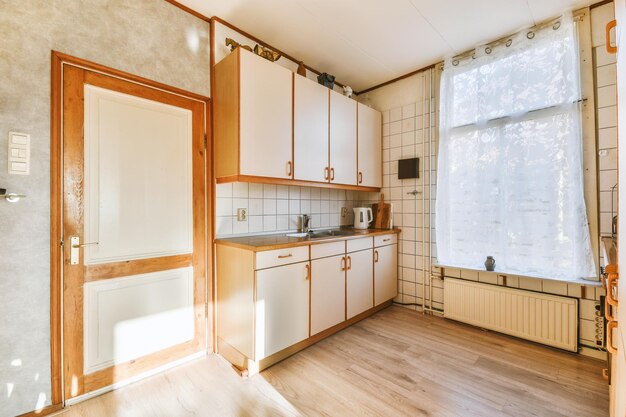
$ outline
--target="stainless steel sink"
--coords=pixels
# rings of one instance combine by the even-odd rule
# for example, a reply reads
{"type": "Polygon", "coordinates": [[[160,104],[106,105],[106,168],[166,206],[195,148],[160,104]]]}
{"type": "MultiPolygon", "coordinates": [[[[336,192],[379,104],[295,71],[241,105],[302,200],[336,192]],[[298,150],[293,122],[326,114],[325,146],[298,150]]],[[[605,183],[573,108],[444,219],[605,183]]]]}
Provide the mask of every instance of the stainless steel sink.
{"type": "Polygon", "coordinates": [[[329,229],[331,230],[326,230],[310,231],[306,233],[292,233],[286,234],[287,237],[306,238],[313,240],[318,239],[326,239],[335,237],[348,236],[352,236],[356,234],[351,231],[342,230],[338,229],[329,229]]]}
{"type": "Polygon", "coordinates": [[[323,230],[321,231],[311,231],[310,230],[309,235],[311,239],[316,239],[336,237],[346,236],[350,236],[354,235],[354,232],[347,231],[341,230],[323,230]]]}

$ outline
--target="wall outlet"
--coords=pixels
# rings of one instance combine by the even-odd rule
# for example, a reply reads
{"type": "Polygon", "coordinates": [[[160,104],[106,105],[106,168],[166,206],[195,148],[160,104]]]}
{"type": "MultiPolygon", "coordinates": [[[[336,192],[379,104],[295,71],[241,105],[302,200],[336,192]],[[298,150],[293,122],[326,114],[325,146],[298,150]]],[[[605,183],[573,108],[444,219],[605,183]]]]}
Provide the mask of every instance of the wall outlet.
{"type": "Polygon", "coordinates": [[[240,221],[246,221],[247,219],[247,209],[245,208],[238,208],[237,211],[237,220],[240,221]]]}
{"type": "Polygon", "coordinates": [[[342,207],[341,210],[341,217],[343,218],[347,217],[348,211],[346,207],[342,207]]]}

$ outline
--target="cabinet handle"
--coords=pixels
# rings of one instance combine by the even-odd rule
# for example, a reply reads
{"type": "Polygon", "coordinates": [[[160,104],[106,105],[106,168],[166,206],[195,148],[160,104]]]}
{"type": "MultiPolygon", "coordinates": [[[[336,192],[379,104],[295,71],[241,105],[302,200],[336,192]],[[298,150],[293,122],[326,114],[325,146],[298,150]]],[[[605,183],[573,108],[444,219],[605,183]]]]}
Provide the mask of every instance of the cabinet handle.
{"type": "Polygon", "coordinates": [[[618,49],[617,46],[613,46],[611,43],[610,35],[611,31],[611,29],[615,28],[617,24],[617,20],[613,20],[608,23],[607,24],[605,29],[606,49],[607,53],[612,54],[616,54],[618,49]]]}
{"type": "Polygon", "coordinates": [[[289,161],[287,163],[287,176],[291,177],[292,175],[292,163],[293,162],[289,161]]]}
{"type": "Polygon", "coordinates": [[[387,238],[383,239],[383,242],[387,242],[391,240],[391,238],[387,238]]]}
{"type": "Polygon", "coordinates": [[[359,172],[358,174],[358,178],[359,178],[358,182],[360,185],[363,181],[363,177],[362,172],[359,172]]]}
{"type": "Polygon", "coordinates": [[[310,264],[307,264],[305,265],[306,269],[306,280],[310,280],[311,274],[311,269],[310,264]]]}
{"type": "Polygon", "coordinates": [[[325,180],[329,180],[329,169],[330,168],[326,167],[324,169],[324,178],[325,180]]]}
{"type": "Polygon", "coordinates": [[[618,308],[618,300],[614,296],[613,290],[616,286],[618,278],[618,274],[614,273],[610,273],[608,277],[607,283],[606,294],[606,302],[612,306],[618,308]]]}
{"type": "Polygon", "coordinates": [[[379,254],[377,250],[375,250],[374,253],[374,261],[376,264],[379,260],[379,254]]]}
{"type": "Polygon", "coordinates": [[[610,354],[617,354],[617,349],[614,347],[613,342],[613,329],[618,327],[618,322],[616,321],[610,321],[607,323],[606,330],[607,331],[606,338],[606,347],[610,354]]]}
{"type": "Polygon", "coordinates": [[[346,269],[346,259],[347,258],[343,257],[341,259],[340,265],[340,269],[341,271],[345,271],[346,269]]]}
{"type": "Polygon", "coordinates": [[[347,258],[347,267],[346,267],[349,271],[351,268],[351,258],[349,255],[347,258]]]}
{"type": "Polygon", "coordinates": [[[334,168],[330,168],[330,179],[331,181],[335,179],[334,170],[334,168]]]}
{"type": "Polygon", "coordinates": [[[290,254],[284,255],[278,255],[278,258],[281,259],[292,257],[293,256],[290,252],[290,254]]]}

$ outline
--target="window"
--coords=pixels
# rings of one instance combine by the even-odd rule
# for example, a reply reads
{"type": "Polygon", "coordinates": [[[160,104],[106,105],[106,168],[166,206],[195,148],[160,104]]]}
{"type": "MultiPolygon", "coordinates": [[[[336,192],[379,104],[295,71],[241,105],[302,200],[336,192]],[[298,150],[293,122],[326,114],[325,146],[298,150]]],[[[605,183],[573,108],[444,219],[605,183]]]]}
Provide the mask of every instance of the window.
{"type": "Polygon", "coordinates": [[[596,276],[584,199],[578,44],[575,24],[571,16],[538,31],[521,33],[499,46],[477,49],[473,58],[446,61],[441,81],[440,128],[436,213],[437,261],[444,265],[483,269],[486,256],[495,256],[497,270],[516,274],[568,280],[596,276]]]}

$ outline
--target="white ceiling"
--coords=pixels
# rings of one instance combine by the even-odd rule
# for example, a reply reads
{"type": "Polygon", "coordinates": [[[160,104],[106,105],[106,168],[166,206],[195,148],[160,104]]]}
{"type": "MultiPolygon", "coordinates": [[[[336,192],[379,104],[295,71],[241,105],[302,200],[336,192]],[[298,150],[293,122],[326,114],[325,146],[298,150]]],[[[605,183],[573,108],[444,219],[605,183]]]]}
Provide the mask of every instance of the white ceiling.
{"type": "Polygon", "coordinates": [[[459,53],[561,14],[566,10],[571,10],[591,4],[593,0],[229,0],[177,0],[206,16],[218,16],[320,71],[335,75],[338,81],[352,86],[356,92],[437,62],[448,55],[459,53]]]}

